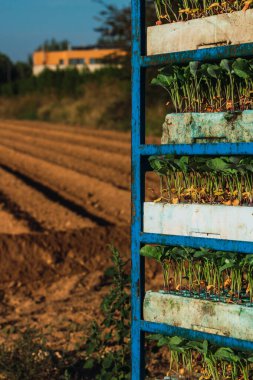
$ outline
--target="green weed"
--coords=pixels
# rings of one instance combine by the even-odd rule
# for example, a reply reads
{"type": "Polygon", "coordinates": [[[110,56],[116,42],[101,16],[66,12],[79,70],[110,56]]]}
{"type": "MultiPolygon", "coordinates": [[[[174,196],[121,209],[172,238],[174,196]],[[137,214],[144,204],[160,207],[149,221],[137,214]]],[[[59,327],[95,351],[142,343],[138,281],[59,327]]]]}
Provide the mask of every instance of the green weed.
{"type": "Polygon", "coordinates": [[[84,366],[88,373],[93,374],[93,378],[99,380],[125,380],[130,379],[130,300],[129,293],[130,281],[129,276],[125,270],[127,263],[123,262],[118,251],[112,247],[112,251],[113,255],[112,259],[114,265],[111,271],[113,278],[113,284],[110,291],[101,304],[101,311],[104,315],[104,319],[100,327],[95,321],[92,327],[91,334],[85,345],[85,349],[88,356],[84,366]]]}

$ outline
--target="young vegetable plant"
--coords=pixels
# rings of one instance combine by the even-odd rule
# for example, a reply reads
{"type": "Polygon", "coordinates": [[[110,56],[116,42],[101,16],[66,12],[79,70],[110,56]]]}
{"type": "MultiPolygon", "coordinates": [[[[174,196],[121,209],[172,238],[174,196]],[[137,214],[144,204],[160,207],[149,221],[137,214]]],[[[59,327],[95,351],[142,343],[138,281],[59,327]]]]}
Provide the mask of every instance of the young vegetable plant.
{"type": "Polygon", "coordinates": [[[225,13],[229,13],[242,10],[245,11],[250,8],[253,2],[252,0],[237,1],[235,0],[227,1],[219,0],[215,2],[211,0],[205,0],[201,1],[197,0],[178,0],[176,3],[171,0],[154,0],[155,4],[156,12],[158,21],[161,22],[164,20],[169,22],[169,23],[177,21],[186,21],[192,19],[204,17],[225,13]]]}
{"type": "Polygon", "coordinates": [[[169,93],[169,105],[171,102],[176,112],[215,112],[253,109],[253,60],[249,60],[238,58],[234,60],[223,59],[219,64],[201,63],[197,61],[191,62],[186,66],[169,65],[159,70],[157,77],[153,79],[151,83],[162,87],[169,93]]]}
{"type": "Polygon", "coordinates": [[[211,301],[217,301],[229,303],[237,303],[246,306],[253,306],[253,254],[245,255],[233,252],[214,251],[202,248],[198,249],[182,247],[171,247],[146,245],[141,248],[140,254],[148,258],[154,259],[161,264],[164,280],[164,291],[169,292],[175,295],[192,296],[202,299],[207,299],[211,301]]]}
{"type": "Polygon", "coordinates": [[[148,258],[151,258],[157,261],[161,265],[163,273],[164,283],[164,290],[169,290],[169,285],[170,265],[170,260],[168,252],[169,251],[166,247],[162,246],[153,246],[147,245],[143,247],[142,246],[141,253],[142,255],[148,258]]]}
{"type": "Polygon", "coordinates": [[[155,334],[148,337],[149,340],[157,342],[157,346],[167,348],[169,352],[169,367],[167,375],[172,377],[177,373],[181,373],[181,379],[217,380],[248,380],[252,379],[253,371],[253,357],[248,353],[236,351],[226,347],[217,347],[211,344],[207,341],[192,341],[176,336],[170,337],[166,337],[159,334],[155,334]]]}
{"type": "Polygon", "coordinates": [[[217,157],[185,156],[180,157],[171,155],[165,156],[151,156],[149,159],[150,166],[160,178],[160,185],[161,197],[155,202],[162,201],[174,204],[179,203],[216,203],[231,206],[245,205],[252,206],[253,198],[253,158],[250,156],[225,156],[217,157]]]}

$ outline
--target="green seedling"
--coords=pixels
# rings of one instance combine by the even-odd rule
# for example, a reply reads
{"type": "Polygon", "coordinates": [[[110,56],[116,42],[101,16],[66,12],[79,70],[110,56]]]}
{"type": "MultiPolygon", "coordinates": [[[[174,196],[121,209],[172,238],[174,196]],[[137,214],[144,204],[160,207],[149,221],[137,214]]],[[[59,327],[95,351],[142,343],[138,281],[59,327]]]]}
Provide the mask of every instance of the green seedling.
{"type": "Polygon", "coordinates": [[[160,86],[168,92],[169,96],[169,104],[171,101],[176,112],[215,112],[253,109],[253,103],[252,99],[253,89],[253,60],[247,60],[239,57],[235,60],[223,59],[219,64],[201,63],[197,61],[190,62],[187,66],[180,67],[176,65],[170,65],[159,70],[157,77],[152,80],[151,84],[160,86]]]}
{"type": "Polygon", "coordinates": [[[145,245],[140,251],[141,255],[155,260],[161,264],[164,280],[164,290],[177,294],[187,296],[198,295],[199,298],[231,303],[238,303],[247,306],[252,305],[253,299],[253,255],[245,255],[232,252],[214,251],[202,248],[198,249],[181,247],[170,247],[145,245]]]}
{"type": "Polygon", "coordinates": [[[150,166],[158,176],[162,179],[162,183],[166,182],[166,189],[162,189],[161,199],[171,203],[216,203],[235,206],[242,205],[252,205],[253,195],[253,160],[251,156],[223,156],[219,157],[183,156],[179,157],[171,155],[165,156],[151,156],[149,159],[150,166]]]}
{"type": "Polygon", "coordinates": [[[236,351],[226,347],[217,347],[211,344],[207,341],[192,341],[176,336],[170,337],[166,337],[156,334],[148,337],[149,340],[156,341],[158,347],[164,347],[168,348],[169,354],[169,369],[167,375],[172,375],[176,372],[189,374],[191,379],[195,378],[195,376],[201,380],[248,380],[252,378],[252,368],[253,358],[247,353],[236,351]]]}
{"type": "Polygon", "coordinates": [[[161,265],[163,273],[164,283],[164,290],[169,290],[170,262],[170,257],[168,253],[168,249],[162,246],[158,246],[144,245],[146,246],[142,247],[140,252],[142,256],[156,260],[161,265]]]}

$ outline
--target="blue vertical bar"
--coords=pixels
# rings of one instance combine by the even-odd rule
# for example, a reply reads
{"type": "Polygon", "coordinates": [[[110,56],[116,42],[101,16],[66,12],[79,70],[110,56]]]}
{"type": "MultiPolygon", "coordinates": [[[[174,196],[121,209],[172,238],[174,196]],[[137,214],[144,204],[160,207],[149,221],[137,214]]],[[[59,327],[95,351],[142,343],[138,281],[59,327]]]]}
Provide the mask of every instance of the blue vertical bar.
{"type": "Polygon", "coordinates": [[[145,143],[145,69],[141,67],[140,61],[141,55],[144,51],[145,47],[144,37],[145,27],[145,0],[132,0],[132,213],[131,236],[132,274],[132,287],[131,291],[132,301],[132,325],[131,332],[132,364],[132,380],[139,380],[144,379],[145,358],[144,347],[144,333],[141,328],[142,310],[142,304],[143,300],[145,275],[144,270],[144,261],[140,254],[140,235],[142,228],[142,212],[144,192],[144,173],[140,151],[140,145],[145,143]]]}

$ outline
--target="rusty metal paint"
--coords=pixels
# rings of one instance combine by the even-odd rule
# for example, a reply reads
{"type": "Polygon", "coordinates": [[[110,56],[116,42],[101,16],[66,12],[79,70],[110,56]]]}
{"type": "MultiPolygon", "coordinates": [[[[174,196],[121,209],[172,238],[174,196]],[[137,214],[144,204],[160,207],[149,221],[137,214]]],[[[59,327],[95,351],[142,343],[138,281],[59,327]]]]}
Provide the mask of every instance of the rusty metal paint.
{"type": "Polygon", "coordinates": [[[180,327],[228,337],[233,337],[237,339],[247,340],[253,342],[253,331],[252,326],[253,308],[234,304],[229,305],[219,302],[213,302],[209,301],[183,297],[162,292],[156,292],[148,291],[146,294],[143,308],[144,310],[144,319],[149,322],[163,323],[180,327]]]}
{"type": "Polygon", "coordinates": [[[162,144],[181,144],[204,143],[230,142],[234,143],[239,142],[253,142],[253,109],[241,112],[230,112],[208,113],[173,113],[166,116],[163,126],[163,133],[161,141],[162,144]]]}

